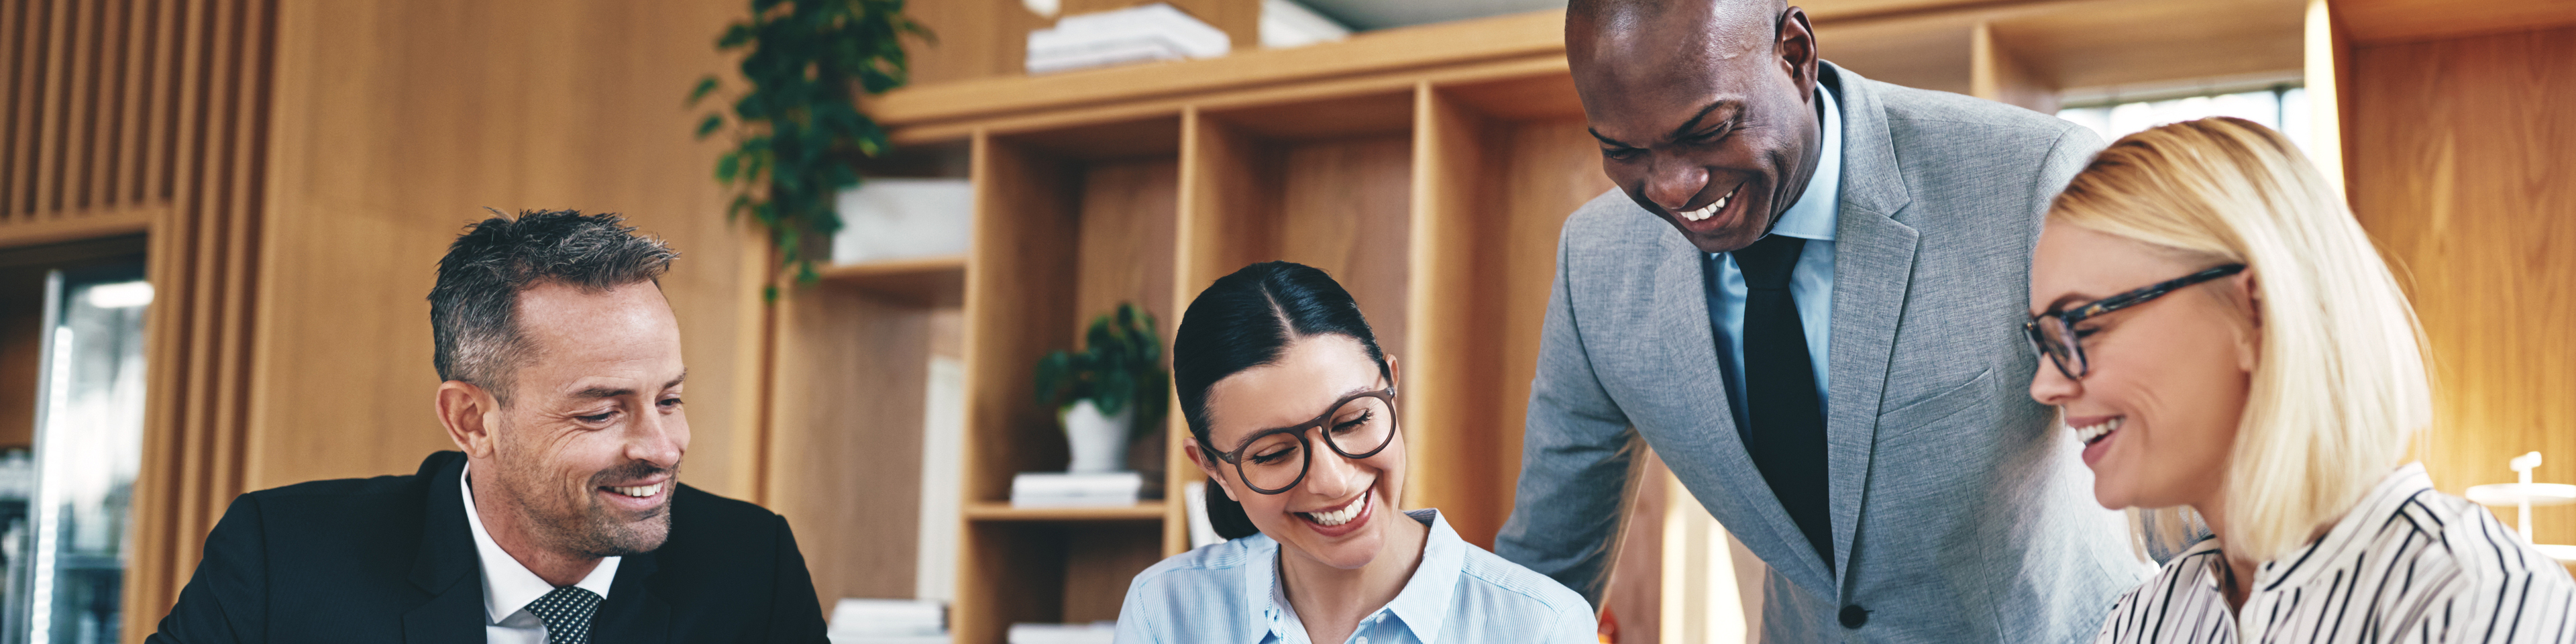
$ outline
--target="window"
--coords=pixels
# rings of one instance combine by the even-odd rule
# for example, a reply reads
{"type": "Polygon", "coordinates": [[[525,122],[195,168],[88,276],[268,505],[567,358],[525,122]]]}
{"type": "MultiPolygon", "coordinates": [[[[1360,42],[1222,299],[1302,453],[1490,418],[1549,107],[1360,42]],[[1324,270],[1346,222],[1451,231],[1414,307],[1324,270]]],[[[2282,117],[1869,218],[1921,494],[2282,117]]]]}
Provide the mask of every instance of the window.
{"type": "Polygon", "coordinates": [[[2229,116],[2246,119],[2282,132],[2304,149],[2309,149],[2310,114],[2305,88],[2290,84],[2279,84],[2266,89],[2206,94],[2151,100],[2124,100],[2117,97],[2059,110],[2057,114],[2060,118],[2091,128],[2106,141],[2158,125],[2215,116],[2229,116]]]}

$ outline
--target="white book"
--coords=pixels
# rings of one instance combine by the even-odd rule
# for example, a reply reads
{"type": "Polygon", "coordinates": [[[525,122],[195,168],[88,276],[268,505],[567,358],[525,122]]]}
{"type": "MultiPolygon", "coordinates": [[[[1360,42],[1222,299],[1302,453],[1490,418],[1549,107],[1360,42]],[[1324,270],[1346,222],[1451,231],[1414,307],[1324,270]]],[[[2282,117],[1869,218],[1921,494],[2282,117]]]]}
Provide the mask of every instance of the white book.
{"type": "Polygon", "coordinates": [[[1115,639],[1115,625],[1109,622],[1097,622],[1089,624],[1060,624],[1016,623],[1009,627],[1007,638],[1008,644],[1112,644],[1115,639]]]}
{"type": "Polygon", "coordinates": [[[1016,507],[1057,507],[1133,505],[1139,501],[1143,487],[1143,476],[1131,471],[1100,473],[1024,472],[1014,476],[1011,494],[1012,505],[1016,507]]]}
{"type": "Polygon", "coordinates": [[[1226,33],[1167,4],[1156,4],[1064,17],[1052,28],[1034,30],[1028,34],[1026,65],[1031,74],[1146,61],[1214,57],[1230,52],[1231,40],[1226,33]]]}
{"type": "Polygon", "coordinates": [[[945,607],[941,601],[923,600],[843,598],[836,603],[829,622],[830,633],[836,639],[843,637],[909,637],[946,636],[945,607]]]}

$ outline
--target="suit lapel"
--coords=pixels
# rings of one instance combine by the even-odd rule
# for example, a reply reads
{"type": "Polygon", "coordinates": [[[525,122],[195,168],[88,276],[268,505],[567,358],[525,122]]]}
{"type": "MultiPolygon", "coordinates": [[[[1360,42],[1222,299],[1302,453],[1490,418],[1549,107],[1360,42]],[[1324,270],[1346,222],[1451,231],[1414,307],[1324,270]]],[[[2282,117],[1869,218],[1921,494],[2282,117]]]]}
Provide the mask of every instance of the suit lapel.
{"type": "Polygon", "coordinates": [[[479,560],[464,513],[460,485],[464,460],[457,452],[440,452],[426,461],[417,475],[428,477],[429,489],[425,506],[424,533],[409,580],[432,598],[403,614],[405,641],[411,644],[485,641],[485,610],[479,560]]]}
{"type": "Polygon", "coordinates": [[[1911,202],[1879,99],[1859,76],[1825,63],[1823,77],[1838,93],[1845,128],[1841,209],[1837,228],[1830,370],[1830,401],[1827,422],[1830,511],[1837,557],[1835,570],[1848,571],[1873,455],[1877,419],[1889,371],[1894,337],[1907,299],[1920,233],[1895,219],[1911,202]]]}
{"type": "Polygon", "coordinates": [[[1639,423],[1638,431],[1652,434],[1650,442],[1691,493],[1725,523],[1747,547],[1801,587],[1829,588],[1832,579],[1753,463],[1734,424],[1709,316],[1704,255],[1662,221],[1653,222],[1660,231],[1654,269],[1651,318],[1661,340],[1653,345],[1672,354],[1650,357],[1650,362],[1667,370],[1670,383],[1707,383],[1687,388],[1688,394],[1665,399],[1677,406],[1670,417],[1681,421],[1669,430],[1654,423],[1639,423]]]}
{"type": "Polygon", "coordinates": [[[670,621],[673,610],[665,601],[651,593],[645,582],[658,567],[653,552],[623,557],[607,597],[598,608],[591,625],[591,642],[665,642],[670,640],[670,621]]]}

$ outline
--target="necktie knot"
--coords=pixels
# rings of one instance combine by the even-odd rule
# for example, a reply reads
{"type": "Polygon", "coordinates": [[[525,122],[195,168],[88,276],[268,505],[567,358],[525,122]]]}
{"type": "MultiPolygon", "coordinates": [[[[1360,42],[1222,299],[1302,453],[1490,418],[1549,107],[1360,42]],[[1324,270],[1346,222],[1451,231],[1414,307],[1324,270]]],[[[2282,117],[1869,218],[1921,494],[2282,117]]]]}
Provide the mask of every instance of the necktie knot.
{"type": "Polygon", "coordinates": [[[1750,245],[1732,253],[1750,289],[1788,289],[1792,272],[1803,248],[1804,239],[1776,234],[1769,234],[1750,245]]]}
{"type": "Polygon", "coordinates": [[[601,599],[597,594],[577,586],[564,586],[555,589],[527,605],[525,610],[538,617],[547,628],[547,644],[586,644],[592,618],[601,599]]]}

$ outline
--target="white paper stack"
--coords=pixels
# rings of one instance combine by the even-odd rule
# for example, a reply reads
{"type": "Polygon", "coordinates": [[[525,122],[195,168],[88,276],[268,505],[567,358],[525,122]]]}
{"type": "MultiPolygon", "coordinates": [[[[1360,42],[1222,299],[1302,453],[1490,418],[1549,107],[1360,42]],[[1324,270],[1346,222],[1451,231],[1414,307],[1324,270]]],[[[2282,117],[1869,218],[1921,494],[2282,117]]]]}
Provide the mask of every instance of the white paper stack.
{"type": "Polygon", "coordinates": [[[1113,644],[1116,630],[1113,622],[1095,622],[1088,624],[1063,624],[1015,623],[1008,628],[1007,644],[1113,644]]]}
{"type": "Polygon", "coordinates": [[[833,644],[949,644],[950,639],[945,626],[945,608],[941,602],[926,600],[874,599],[843,598],[837,603],[829,621],[829,638],[833,644]]]}
{"type": "Polygon", "coordinates": [[[1228,34],[1169,5],[1158,3],[1143,6],[1063,17],[1054,27],[1030,31],[1027,42],[1026,68],[1030,75],[1149,61],[1215,57],[1226,54],[1232,46],[1228,34]]]}
{"type": "Polygon", "coordinates": [[[1015,507],[1084,507],[1133,505],[1139,502],[1143,484],[1143,475],[1133,471],[1097,473],[1023,472],[1014,477],[1011,493],[1011,504],[1015,507]]]}
{"type": "Polygon", "coordinates": [[[836,196],[836,207],[843,221],[843,228],[833,236],[831,258],[834,263],[845,263],[965,253],[970,239],[973,203],[972,188],[968,179],[872,178],[836,196]]]}

